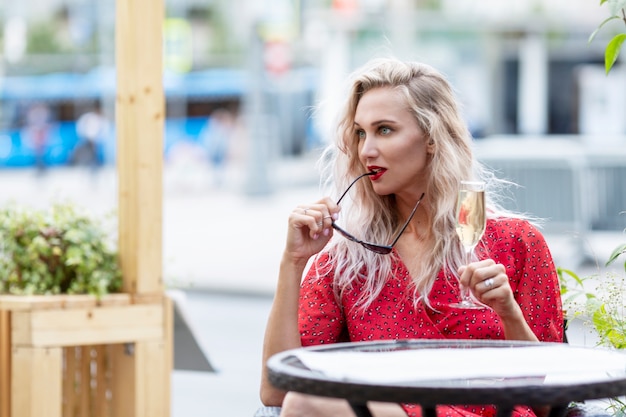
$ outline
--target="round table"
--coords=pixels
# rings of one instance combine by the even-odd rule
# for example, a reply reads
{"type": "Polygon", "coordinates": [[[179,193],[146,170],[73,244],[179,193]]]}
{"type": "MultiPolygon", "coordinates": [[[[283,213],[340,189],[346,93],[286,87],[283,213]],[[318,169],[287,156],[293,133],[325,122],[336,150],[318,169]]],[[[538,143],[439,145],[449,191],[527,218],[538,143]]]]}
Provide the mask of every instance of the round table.
{"type": "Polygon", "coordinates": [[[347,399],[359,417],[371,415],[366,405],[368,401],[420,404],[425,416],[435,416],[435,406],[442,404],[496,404],[499,416],[509,415],[515,405],[539,406],[550,405],[554,416],[562,415],[570,402],[622,396],[626,394],[626,354],[620,351],[611,351],[600,348],[586,348],[557,343],[541,343],[510,341],[466,340],[399,340],[393,341],[356,342],[314,346],[285,351],[272,356],[267,363],[270,382],[281,389],[315,395],[347,399]],[[482,358],[480,366],[481,375],[456,377],[437,377],[433,370],[424,377],[419,369],[414,372],[407,366],[422,360],[431,362],[442,353],[444,360],[437,364],[442,371],[450,371],[446,364],[473,357],[482,358]],[[302,361],[314,358],[321,368],[311,369],[302,361]],[[514,374],[508,373],[502,358],[513,368],[518,368],[514,374]],[[519,373],[519,368],[525,368],[524,360],[528,362],[529,374],[519,373]],[[548,358],[549,363],[541,364],[540,357],[548,358]],[[347,368],[342,375],[336,368],[347,368]],[[394,380],[394,375],[401,375],[405,377],[394,380]],[[394,362],[394,354],[402,359],[394,362]],[[541,366],[547,369],[542,376],[541,366]],[[550,355],[558,355],[551,361],[550,355]],[[324,370],[322,364],[331,368],[324,370]],[[414,358],[409,364],[407,358],[414,358]],[[407,371],[412,378],[406,378],[407,371]]]}

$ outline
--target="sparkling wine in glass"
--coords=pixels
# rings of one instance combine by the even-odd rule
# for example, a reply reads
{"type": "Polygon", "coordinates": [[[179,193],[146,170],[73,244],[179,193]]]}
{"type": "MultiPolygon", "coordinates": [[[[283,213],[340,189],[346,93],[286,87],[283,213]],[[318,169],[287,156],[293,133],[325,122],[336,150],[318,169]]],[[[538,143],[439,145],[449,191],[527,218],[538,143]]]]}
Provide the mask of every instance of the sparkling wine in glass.
{"type": "MultiPolygon", "coordinates": [[[[465,253],[466,259],[466,263],[470,263],[476,246],[480,240],[485,230],[486,221],[485,200],[485,183],[481,181],[461,181],[458,196],[456,217],[457,221],[456,230],[465,253]]],[[[461,286],[461,301],[452,306],[462,308],[484,308],[484,305],[476,303],[473,299],[470,289],[461,286]]]]}

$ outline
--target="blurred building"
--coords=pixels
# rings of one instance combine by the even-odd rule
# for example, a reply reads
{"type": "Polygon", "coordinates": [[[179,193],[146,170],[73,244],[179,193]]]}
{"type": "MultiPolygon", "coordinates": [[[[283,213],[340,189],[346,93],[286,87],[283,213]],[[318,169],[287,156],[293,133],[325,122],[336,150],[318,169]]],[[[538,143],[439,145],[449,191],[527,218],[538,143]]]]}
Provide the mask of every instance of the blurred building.
{"type": "MultiPolygon", "coordinates": [[[[273,149],[279,155],[297,155],[324,141],[328,115],[333,107],[320,109],[318,120],[311,121],[311,108],[341,92],[341,82],[349,71],[373,56],[389,55],[428,62],[447,74],[462,99],[472,132],[478,138],[495,134],[626,134],[623,114],[624,84],[615,80],[622,77],[619,66],[608,78],[601,76],[604,48],[611,34],[622,27],[606,27],[590,45],[586,39],[609,13],[607,9],[587,0],[511,1],[460,2],[449,0],[165,0],[166,16],[164,39],[166,74],[172,82],[167,85],[167,115],[174,121],[207,116],[219,106],[239,110],[250,86],[237,73],[249,71],[253,35],[261,38],[263,109],[278,133],[273,149]],[[241,83],[236,93],[218,96],[198,93],[202,89],[188,87],[191,82],[231,86],[235,77],[241,83]],[[211,70],[213,77],[203,77],[211,70]]],[[[114,64],[114,2],[107,0],[36,0],[1,3],[0,7],[3,53],[0,64],[0,132],[18,126],[27,105],[5,95],[13,77],[54,73],[81,75],[110,72],[114,64]]],[[[59,122],[72,121],[99,101],[107,117],[112,118],[113,99],[108,89],[110,78],[94,87],[102,86],[99,95],[79,96],[52,103],[52,112],[59,122]]],[[[193,123],[184,133],[193,137],[198,131],[193,123]]]]}

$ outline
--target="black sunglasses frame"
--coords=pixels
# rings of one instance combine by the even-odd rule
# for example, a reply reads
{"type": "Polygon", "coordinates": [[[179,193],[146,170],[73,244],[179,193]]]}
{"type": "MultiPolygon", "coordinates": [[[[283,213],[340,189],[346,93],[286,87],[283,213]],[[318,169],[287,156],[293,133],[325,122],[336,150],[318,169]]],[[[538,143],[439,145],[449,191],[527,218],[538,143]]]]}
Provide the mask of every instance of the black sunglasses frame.
{"type": "MultiPolygon", "coordinates": [[[[375,253],[385,255],[391,253],[395,245],[408,226],[425,194],[426,193],[422,193],[411,213],[400,231],[394,239],[389,245],[381,245],[364,241],[357,238],[339,226],[333,221],[332,223],[332,227],[348,240],[359,244],[365,248],[375,253]]],[[[354,180],[352,182],[340,197],[337,202],[338,206],[342,200],[355,183],[366,176],[374,175],[376,172],[369,172],[360,175],[354,180]]]]}

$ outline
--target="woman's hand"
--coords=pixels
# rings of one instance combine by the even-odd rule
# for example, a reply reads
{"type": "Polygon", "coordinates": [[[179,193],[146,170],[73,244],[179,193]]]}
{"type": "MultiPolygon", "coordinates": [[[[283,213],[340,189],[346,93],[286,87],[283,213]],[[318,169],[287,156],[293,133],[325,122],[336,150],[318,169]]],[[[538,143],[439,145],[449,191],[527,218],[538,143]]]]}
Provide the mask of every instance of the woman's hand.
{"type": "Polygon", "coordinates": [[[519,317],[520,308],[515,299],[504,266],[496,263],[491,259],[486,259],[463,266],[459,270],[462,285],[469,287],[477,300],[493,309],[502,318],[515,316],[519,317]]]}
{"type": "Polygon", "coordinates": [[[289,221],[285,254],[291,257],[295,260],[302,260],[307,261],[313,255],[321,251],[328,242],[332,236],[332,224],[333,220],[337,219],[340,208],[331,199],[327,197],[313,204],[301,205],[294,209],[289,216],[289,221]]]}
{"type": "Polygon", "coordinates": [[[482,303],[492,308],[498,315],[502,321],[505,339],[510,340],[519,340],[538,341],[537,337],[527,323],[521,308],[515,298],[504,266],[491,259],[486,259],[463,266],[458,271],[461,277],[461,284],[469,287],[476,298],[482,303]]]}

